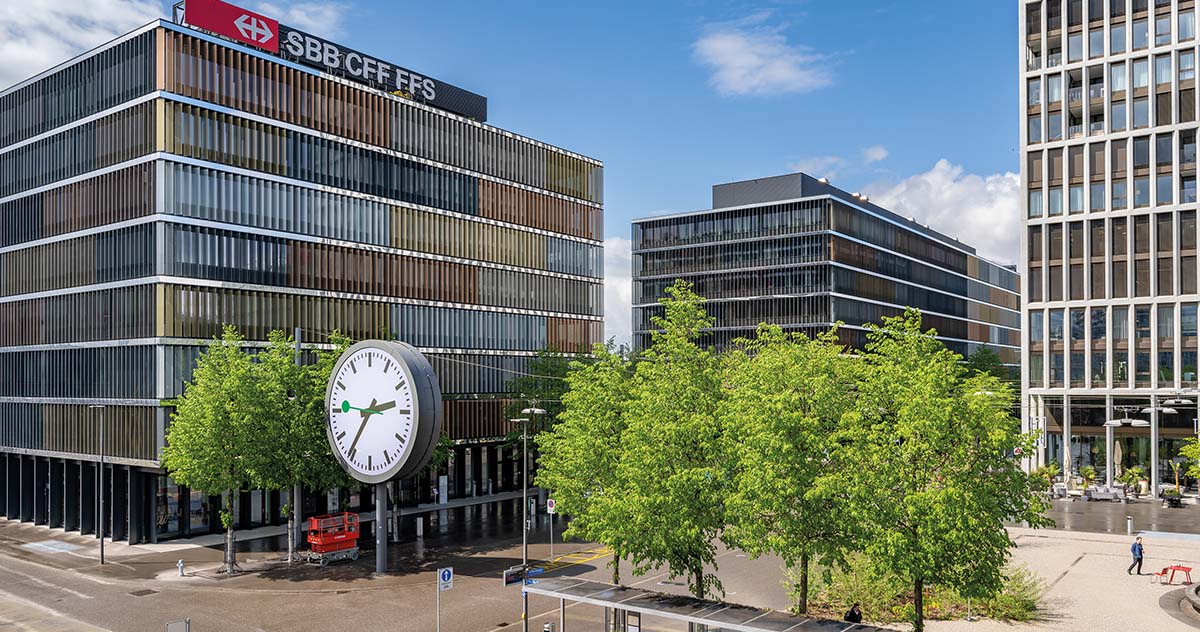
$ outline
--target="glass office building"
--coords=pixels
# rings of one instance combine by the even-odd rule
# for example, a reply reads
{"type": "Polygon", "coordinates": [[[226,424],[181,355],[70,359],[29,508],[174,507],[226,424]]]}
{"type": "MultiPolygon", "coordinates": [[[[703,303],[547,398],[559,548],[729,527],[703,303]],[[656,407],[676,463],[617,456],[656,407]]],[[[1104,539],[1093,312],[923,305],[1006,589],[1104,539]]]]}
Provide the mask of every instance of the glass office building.
{"type": "Polygon", "coordinates": [[[926,328],[935,328],[946,346],[967,357],[983,344],[997,352],[1006,364],[1016,364],[1019,350],[1019,277],[1013,269],[979,258],[974,248],[871,203],[866,197],[848,193],[810,176],[800,173],[713,186],[713,209],[677,215],[644,218],[633,222],[633,318],[635,347],[648,346],[653,317],[664,311],[657,302],[676,279],[686,279],[706,299],[705,308],[716,321],[700,341],[722,349],[738,338],[752,337],[758,323],[767,322],[812,336],[840,321],[842,342],[857,349],[865,345],[866,324],[903,313],[906,306],[920,308],[926,328]]]}
{"type": "Polygon", "coordinates": [[[1143,467],[1153,486],[1174,481],[1169,469],[1184,439],[1195,435],[1198,337],[1196,151],[1196,10],[1192,1],[1146,0],[1020,1],[1017,8],[1020,13],[1023,212],[1022,259],[1028,286],[1022,345],[1024,423],[1043,438],[1034,465],[1055,462],[1073,475],[1085,466],[1094,466],[1106,483],[1129,467],[1143,467]]]}
{"type": "MultiPolygon", "coordinates": [[[[165,403],[179,394],[205,344],[226,323],[237,325],[250,341],[263,341],[270,330],[300,328],[303,342],[318,346],[334,328],[356,339],[397,338],[416,345],[431,358],[445,393],[445,430],[457,443],[447,470],[450,498],[512,488],[517,461],[498,441],[510,428],[503,414],[507,384],[541,348],[580,353],[602,338],[602,164],[595,160],[181,25],[159,20],[0,92],[0,508],[9,518],[94,533],[100,414],[106,425],[108,533],[134,543],[219,530],[215,500],[174,484],[158,463],[171,411],[165,403]]],[[[238,501],[238,525],[248,527],[279,521],[279,494],[247,491],[238,501]]],[[[359,497],[306,495],[303,509],[309,514],[335,507],[373,506],[367,489],[359,497]]],[[[428,500],[432,484],[426,478],[395,489],[405,503],[428,500]]]]}

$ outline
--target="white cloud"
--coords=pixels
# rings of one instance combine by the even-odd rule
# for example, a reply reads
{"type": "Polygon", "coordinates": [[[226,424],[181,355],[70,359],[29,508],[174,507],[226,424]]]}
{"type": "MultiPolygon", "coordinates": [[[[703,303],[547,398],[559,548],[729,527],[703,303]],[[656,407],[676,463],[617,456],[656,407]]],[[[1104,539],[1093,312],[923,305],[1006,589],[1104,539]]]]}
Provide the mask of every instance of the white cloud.
{"type": "Polygon", "coordinates": [[[832,180],[838,176],[840,168],[845,165],[845,160],[837,156],[818,156],[803,159],[797,162],[788,165],[789,170],[793,172],[802,172],[811,176],[819,178],[824,177],[832,180]]]}
{"type": "Polygon", "coordinates": [[[295,2],[282,5],[271,2],[258,2],[251,5],[255,10],[284,24],[325,37],[333,38],[343,34],[344,19],[348,6],[341,2],[295,2]]]}
{"type": "Polygon", "coordinates": [[[1010,172],[982,176],[965,172],[963,168],[942,158],[929,170],[893,184],[877,183],[863,189],[873,203],[906,217],[911,217],[941,233],[954,237],[975,248],[984,257],[1000,263],[1018,262],[1021,227],[1020,204],[1020,182],[1018,174],[1010,172]]]}
{"type": "Polygon", "coordinates": [[[83,2],[56,0],[0,0],[0,57],[4,62],[0,67],[0,90],[54,66],[164,15],[162,6],[158,2],[147,0],[90,0],[83,2]]]}
{"type": "Polygon", "coordinates": [[[881,161],[887,158],[889,154],[888,150],[883,145],[878,145],[866,148],[862,151],[863,163],[866,165],[881,161]]]}
{"type": "Polygon", "coordinates": [[[814,52],[810,48],[790,43],[781,32],[782,26],[772,26],[765,23],[770,16],[770,12],[761,12],[739,21],[710,25],[705,32],[693,45],[693,52],[698,61],[712,70],[710,84],[721,94],[727,96],[806,92],[829,85],[833,81],[827,67],[827,57],[814,52]]]}
{"type": "Polygon", "coordinates": [[[630,344],[632,333],[631,312],[632,308],[631,251],[631,240],[619,237],[610,237],[604,242],[605,266],[605,294],[604,298],[605,314],[605,339],[614,338],[617,345],[630,344]]]}

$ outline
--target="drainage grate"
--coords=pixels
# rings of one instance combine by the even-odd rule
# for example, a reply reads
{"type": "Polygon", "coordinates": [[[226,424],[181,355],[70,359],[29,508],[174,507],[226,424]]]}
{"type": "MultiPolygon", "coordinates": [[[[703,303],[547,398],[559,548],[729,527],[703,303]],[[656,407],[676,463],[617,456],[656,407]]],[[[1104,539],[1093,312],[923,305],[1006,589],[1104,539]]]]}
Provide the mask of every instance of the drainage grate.
{"type": "Polygon", "coordinates": [[[128,594],[138,597],[146,596],[158,593],[158,591],[150,589],[140,589],[142,590],[133,591],[128,594]]]}

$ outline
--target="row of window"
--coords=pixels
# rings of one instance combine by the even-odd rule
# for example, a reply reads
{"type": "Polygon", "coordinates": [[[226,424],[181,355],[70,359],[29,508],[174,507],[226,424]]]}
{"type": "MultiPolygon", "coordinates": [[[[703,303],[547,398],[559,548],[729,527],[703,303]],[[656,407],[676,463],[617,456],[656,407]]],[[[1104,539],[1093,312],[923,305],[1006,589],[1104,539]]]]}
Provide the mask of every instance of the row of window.
{"type": "Polygon", "coordinates": [[[157,237],[155,224],[143,224],[0,254],[0,295],[13,295],[163,274],[230,282],[281,286],[561,312],[600,315],[602,284],[392,254],[192,226],[168,224],[163,245],[165,268],[156,271],[155,263],[157,237]]]}
{"type": "Polygon", "coordinates": [[[230,48],[171,31],[164,31],[166,57],[161,85],[162,89],[290,123],[380,146],[597,203],[602,202],[602,168],[596,164],[487,127],[461,121],[419,107],[255,57],[230,48]]]}
{"type": "Polygon", "coordinates": [[[164,104],[169,150],[180,155],[272,173],[326,186],[341,188],[395,200],[598,239],[600,210],[586,205],[456,172],[309,134],[296,132],[189,105],[168,101],[164,104]]]}
{"type": "Polygon", "coordinates": [[[7,197],[29,189],[105,167],[146,154],[153,150],[155,140],[154,119],[154,104],[147,102],[112,114],[18,148],[0,155],[0,197],[7,197]]]}
{"type": "Polygon", "coordinates": [[[1013,271],[987,262],[941,243],[934,239],[896,226],[879,218],[850,208],[840,203],[834,203],[833,208],[833,230],[920,260],[1013,291],[1017,291],[1017,274],[1013,271]]]}
{"type": "Polygon", "coordinates": [[[1019,296],[1013,293],[884,251],[834,235],[831,240],[831,260],[870,272],[942,291],[1014,310],[1019,309],[1019,296]]]}
{"type": "Polygon", "coordinates": [[[550,348],[563,352],[588,352],[593,342],[599,342],[602,335],[602,322],[536,316],[409,305],[392,305],[392,334],[398,339],[419,347],[533,351],[550,348]],[[574,331],[576,322],[583,331],[574,331]]]}
{"type": "Polygon", "coordinates": [[[154,213],[155,184],[153,163],[143,163],[56,188],[17,198],[0,205],[0,246],[8,246],[140,217],[154,213]]]}
{"type": "Polygon", "coordinates": [[[772,236],[784,234],[825,230],[829,228],[829,200],[813,200],[693,215],[633,223],[632,239],[634,250],[709,242],[772,236]]]}
{"type": "Polygon", "coordinates": [[[833,291],[842,294],[904,306],[914,307],[923,311],[981,321],[1018,330],[1020,326],[1020,312],[1002,309],[992,305],[982,304],[931,290],[842,268],[833,268],[833,291]]]}
{"type": "Polygon", "coordinates": [[[153,274],[155,265],[155,227],[150,223],[51,243],[0,254],[0,295],[6,296],[135,278],[153,274]]]}
{"type": "MultiPolygon", "coordinates": [[[[742,326],[753,326],[764,322],[778,324],[817,324],[829,322],[829,298],[821,295],[811,297],[798,297],[759,299],[740,301],[704,303],[704,309],[715,320],[714,327],[720,328],[742,326]]],[[[655,328],[653,319],[664,317],[665,307],[661,305],[634,308],[633,329],[647,331],[655,328]]]]}
{"type": "MultiPolygon", "coordinates": [[[[824,292],[829,290],[829,265],[740,271],[736,272],[718,272],[688,278],[697,294],[708,299],[715,299],[824,292]]],[[[633,295],[635,304],[653,303],[666,296],[666,289],[674,284],[675,278],[663,278],[639,280],[634,281],[633,295]]]]}
{"type": "MultiPolygon", "coordinates": [[[[398,331],[394,330],[393,305],[381,302],[308,296],[270,292],[170,285],[161,286],[161,308],[158,335],[164,336],[207,339],[219,334],[224,323],[236,324],[249,340],[263,340],[274,329],[290,331],[297,326],[321,336],[337,329],[354,339],[396,338],[398,331]]],[[[565,340],[562,325],[552,318],[548,326],[547,345],[555,348],[578,345],[582,339],[588,344],[600,341],[594,330],[565,340]]],[[[567,327],[567,334],[574,335],[567,327]]]]}
{"type": "Polygon", "coordinates": [[[0,375],[6,376],[0,383],[0,396],[9,397],[145,398],[154,397],[155,371],[154,348],[147,346],[123,347],[70,349],[12,353],[0,353],[0,375]]]}
{"type": "MultiPolygon", "coordinates": [[[[1020,361],[1020,350],[1016,348],[997,346],[991,343],[975,342],[969,342],[958,340],[941,339],[942,344],[950,351],[957,354],[963,358],[968,358],[981,348],[986,347],[999,356],[1001,363],[1008,365],[1017,365],[1020,361]]],[[[838,330],[839,342],[852,349],[865,350],[868,343],[868,330],[843,327],[838,330]]],[[[924,326],[929,327],[927,321],[924,326]]]]}
{"type": "MultiPolygon", "coordinates": [[[[1156,0],[1157,11],[1153,19],[1143,13],[1146,9],[1146,0],[1133,0],[1134,19],[1127,22],[1124,0],[1112,0],[1109,5],[1113,19],[1108,30],[1108,54],[1123,54],[1128,50],[1149,49],[1152,35],[1154,47],[1171,45],[1173,23],[1170,0],[1156,0]],[[1150,29],[1152,23],[1154,27],[1152,34],[1150,29]]],[[[1084,44],[1087,43],[1086,58],[1093,59],[1105,55],[1105,39],[1103,0],[1089,0],[1089,26],[1086,33],[1081,29],[1072,29],[1066,36],[1066,63],[1081,62],[1085,57],[1084,44]]],[[[1027,70],[1036,70],[1042,66],[1041,3],[1026,6],[1027,70]]],[[[1056,67],[1063,63],[1063,48],[1060,34],[1062,23],[1057,1],[1047,4],[1046,28],[1050,41],[1045,56],[1046,67],[1056,67]]],[[[1176,23],[1178,36],[1175,41],[1182,42],[1195,39],[1195,12],[1189,7],[1179,11],[1176,23]]],[[[1082,0],[1069,0],[1068,5],[1069,26],[1082,25],[1082,0]]]]}
{"type": "MultiPolygon", "coordinates": [[[[1020,347],[1020,330],[992,326],[933,314],[923,313],[922,318],[923,329],[935,329],[938,336],[993,345],[1004,345],[1015,349],[1020,347]]],[[[834,296],[832,302],[832,311],[833,319],[850,325],[861,326],[871,323],[881,323],[883,318],[901,316],[905,308],[887,306],[834,296]]]]}
{"type": "Polygon", "coordinates": [[[308,242],[270,238],[223,230],[173,225],[169,227],[166,260],[171,267],[165,273],[197,278],[453,302],[571,313],[598,315],[602,313],[602,285],[597,283],[474,266],[308,242]]]}
{"type": "Polygon", "coordinates": [[[632,263],[634,276],[651,276],[727,269],[794,264],[827,260],[829,235],[818,234],[805,236],[772,238],[755,241],[699,246],[658,251],[634,253],[632,263]]]}
{"type": "Polygon", "coordinates": [[[1197,292],[1197,228],[1195,211],[1184,212],[1109,218],[1106,240],[1106,219],[1091,220],[1086,227],[1083,221],[1066,224],[1053,224],[1029,227],[1029,297],[1031,302],[1109,298],[1145,297],[1157,295],[1191,294],[1197,292]],[[1175,270],[1173,232],[1178,219],[1179,251],[1178,276],[1175,270]],[[1090,272],[1090,284],[1084,275],[1090,272]]]}
{"type": "Polygon", "coordinates": [[[602,276],[602,247],[457,217],[453,217],[300,186],[291,185],[194,166],[168,162],[166,166],[164,201],[166,212],[196,218],[444,255],[595,277],[602,276]]]}
{"type": "Polygon", "coordinates": [[[146,33],[52,74],[0,98],[0,148],[104,110],[150,92],[153,88],[155,65],[154,34],[146,33]]]}
{"type": "MultiPolygon", "coordinates": [[[[50,451],[81,454],[98,454],[100,446],[100,411],[83,405],[46,404],[42,403],[0,403],[0,446],[21,449],[50,451]]],[[[116,406],[104,407],[104,453],[108,457],[150,460],[158,460],[158,441],[156,407],[116,406]]]]}
{"type": "Polygon", "coordinates": [[[1116,386],[1132,384],[1137,387],[1151,387],[1155,375],[1160,386],[1169,386],[1178,381],[1184,386],[1195,386],[1197,378],[1197,343],[1198,304],[1194,303],[1120,306],[1030,311],[1029,317],[1030,357],[1030,386],[1064,386],[1064,375],[1069,372],[1070,386],[1084,386],[1089,378],[1096,385],[1104,385],[1109,378],[1108,350],[1111,345],[1113,354],[1111,378],[1116,386]],[[1092,355],[1090,376],[1085,358],[1089,349],[1092,355]],[[1178,338],[1181,348],[1178,359],[1174,347],[1178,338]],[[1042,367],[1048,355],[1049,375],[1042,367]]]}
{"type": "Polygon", "coordinates": [[[0,347],[149,337],[155,335],[155,286],[147,284],[135,286],[68,294],[59,294],[36,299],[0,303],[0,347]]]}
{"type": "Polygon", "coordinates": [[[1192,204],[1197,202],[1196,163],[1196,130],[1181,130],[1178,136],[1180,174],[1174,170],[1172,146],[1175,142],[1174,133],[1159,134],[1154,137],[1147,136],[1130,139],[1114,139],[1109,146],[1111,162],[1105,163],[1105,143],[1088,144],[1087,152],[1090,168],[1084,168],[1084,145],[1069,147],[1067,151],[1069,171],[1064,188],[1063,155],[1061,148],[1045,152],[1049,188],[1043,188],[1043,152],[1035,151],[1028,155],[1029,190],[1026,213],[1030,218],[1082,213],[1088,211],[1121,210],[1173,204],[1192,204]],[[1106,184],[1106,166],[1111,168],[1111,196],[1106,184]],[[1132,152],[1132,163],[1128,160],[1132,152]]]}

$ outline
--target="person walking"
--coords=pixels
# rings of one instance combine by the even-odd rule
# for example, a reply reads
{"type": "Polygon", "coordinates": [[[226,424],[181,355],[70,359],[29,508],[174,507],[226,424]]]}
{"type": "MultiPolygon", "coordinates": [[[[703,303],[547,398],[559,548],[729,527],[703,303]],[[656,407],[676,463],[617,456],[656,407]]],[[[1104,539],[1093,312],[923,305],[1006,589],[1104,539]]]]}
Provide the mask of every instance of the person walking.
{"type": "Polygon", "coordinates": [[[1142,542],[1142,537],[1139,536],[1131,546],[1131,552],[1133,559],[1133,561],[1127,570],[1127,574],[1132,574],[1134,567],[1136,567],[1138,576],[1142,575],[1142,567],[1144,552],[1144,548],[1142,542]]]}

